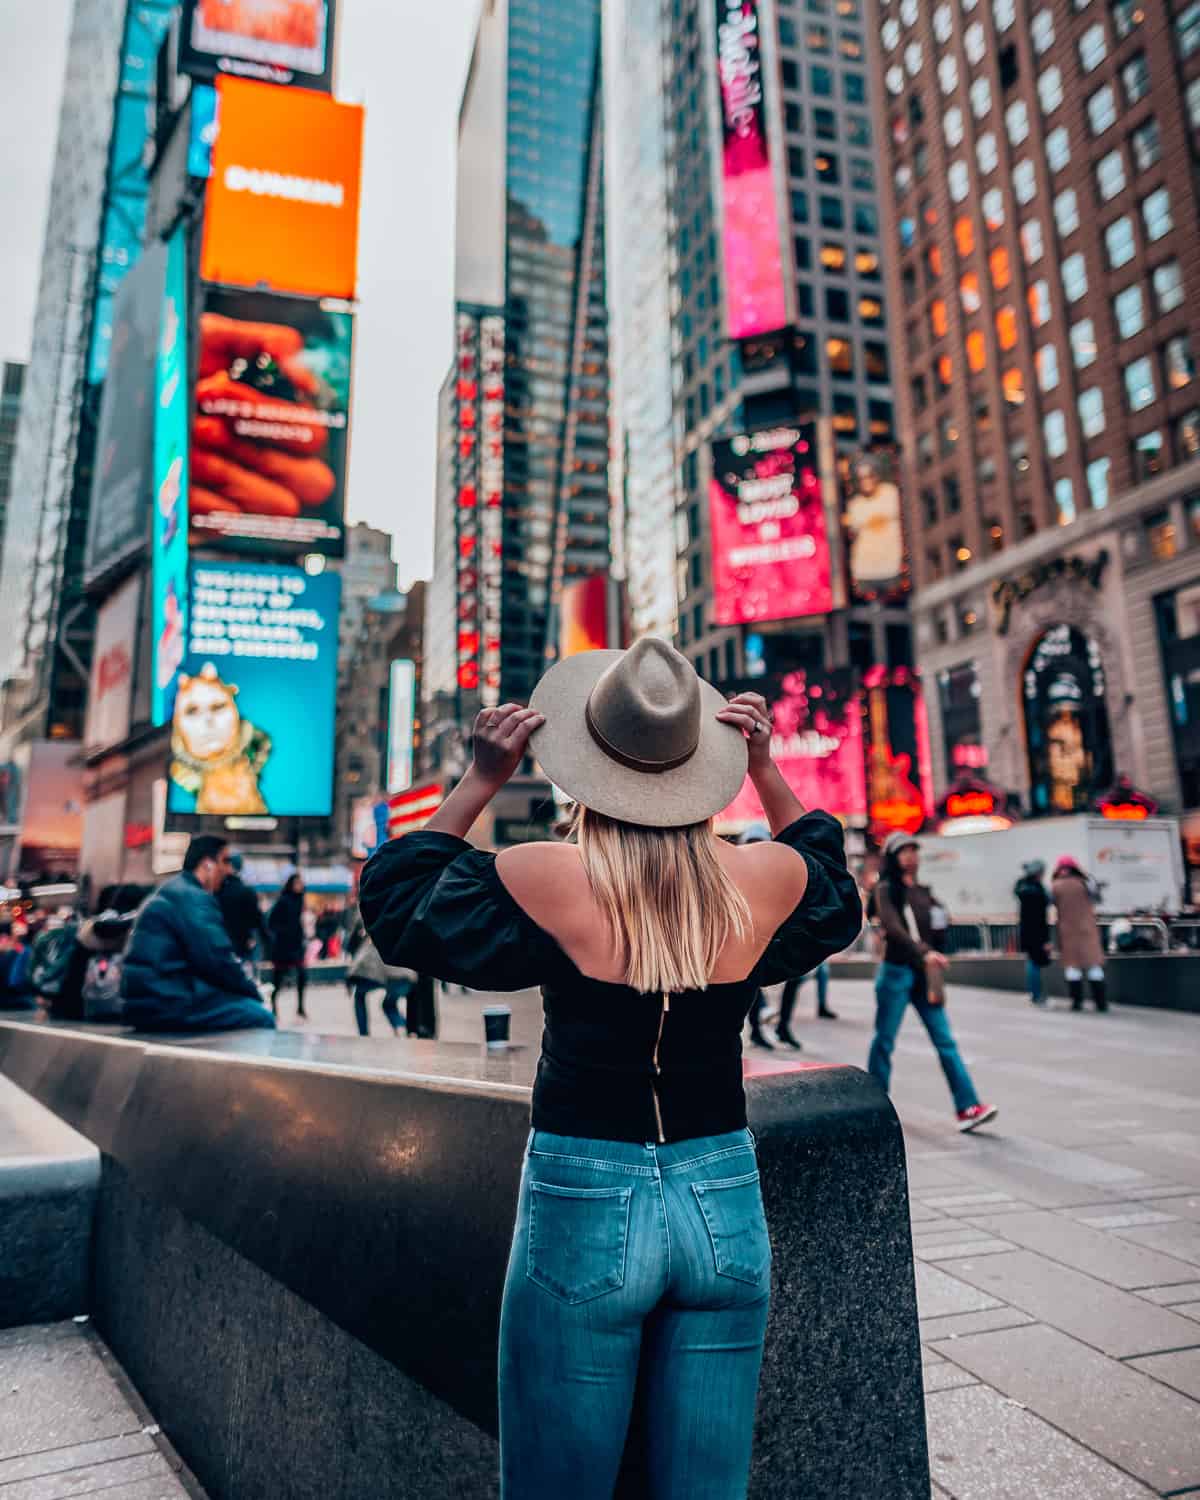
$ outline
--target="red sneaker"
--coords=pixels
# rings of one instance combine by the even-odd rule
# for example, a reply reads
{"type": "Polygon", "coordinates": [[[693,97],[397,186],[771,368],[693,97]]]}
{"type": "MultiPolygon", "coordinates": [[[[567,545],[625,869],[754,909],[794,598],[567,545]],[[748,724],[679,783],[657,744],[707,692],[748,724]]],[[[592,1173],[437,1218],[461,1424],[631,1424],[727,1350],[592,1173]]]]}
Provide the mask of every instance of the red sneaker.
{"type": "Polygon", "coordinates": [[[998,1113],[998,1107],[993,1105],[976,1104],[957,1113],[959,1132],[970,1132],[995,1119],[998,1113]]]}

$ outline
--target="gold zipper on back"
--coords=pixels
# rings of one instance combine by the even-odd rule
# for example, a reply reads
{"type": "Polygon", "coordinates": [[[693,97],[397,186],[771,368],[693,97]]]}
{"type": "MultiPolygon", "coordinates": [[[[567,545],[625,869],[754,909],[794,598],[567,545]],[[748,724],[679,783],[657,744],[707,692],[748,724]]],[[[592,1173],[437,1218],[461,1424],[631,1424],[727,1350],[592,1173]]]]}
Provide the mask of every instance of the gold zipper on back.
{"type": "Polygon", "coordinates": [[[669,1009],[670,994],[663,992],[662,1005],[659,1018],[658,1028],[652,1058],[652,1064],[654,1077],[652,1081],[652,1095],[657,1131],[657,1139],[660,1144],[665,1143],[665,1139],[657,1081],[661,1071],[659,1064],[659,1052],[666,1015],[669,1009]]]}

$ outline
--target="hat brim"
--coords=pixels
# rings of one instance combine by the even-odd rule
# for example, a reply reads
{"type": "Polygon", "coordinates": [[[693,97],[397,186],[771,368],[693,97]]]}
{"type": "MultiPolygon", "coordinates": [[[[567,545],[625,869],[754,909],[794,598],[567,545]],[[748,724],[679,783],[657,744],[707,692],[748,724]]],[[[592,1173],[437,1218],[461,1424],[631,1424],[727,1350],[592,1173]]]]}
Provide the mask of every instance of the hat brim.
{"type": "Polygon", "coordinates": [[[663,772],[636,771],[612,759],[597,743],[587,726],[586,707],[591,691],[604,671],[625,653],[614,650],[598,650],[570,656],[553,666],[542,678],[531,697],[530,707],[545,717],[545,722],[531,737],[530,746],[547,778],[574,800],[600,814],[632,824],[658,828],[681,827],[706,821],[730,805],[743,785],[748,767],[748,750],[743,732],[716,719],[728,701],[715,688],[701,680],[701,729],[697,750],[683,765],[663,772]]]}

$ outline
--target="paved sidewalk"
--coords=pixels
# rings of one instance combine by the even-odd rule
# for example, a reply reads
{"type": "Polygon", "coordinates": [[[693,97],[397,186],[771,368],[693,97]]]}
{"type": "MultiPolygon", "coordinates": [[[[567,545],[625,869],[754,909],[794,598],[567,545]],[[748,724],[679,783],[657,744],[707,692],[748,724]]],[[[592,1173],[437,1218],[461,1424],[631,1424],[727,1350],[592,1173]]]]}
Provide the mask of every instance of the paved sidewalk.
{"type": "Polygon", "coordinates": [[[204,1494],[189,1477],[181,1477],[182,1467],[109,1354],[84,1321],[0,1331],[0,1495],[6,1500],[57,1500],[102,1494],[127,1500],[202,1500],[204,1494]]]}
{"type": "MultiPolygon", "coordinates": [[[[951,987],[952,1022],[982,1095],[1002,1109],[994,1128],[960,1137],[936,1059],[915,1015],[908,1016],[896,1049],[893,1094],[906,1134],[934,1493],[938,1500],[1135,1500],[1200,1494],[1200,1017],[1138,1009],[1073,1015],[1061,1005],[1039,1012],[1018,995],[951,987]]],[[[865,1062],[873,1010],[869,984],[835,981],[829,998],[842,1019],[817,1023],[813,985],[801,991],[802,1060],[865,1062]]],[[[482,995],[439,999],[443,1039],[473,1047],[482,1035],[482,995]]],[[[352,1012],[343,989],[314,991],[312,1029],[354,1034],[352,1012]]],[[[515,1040],[535,1047],[541,1012],[535,995],[512,997],[515,1040]]],[[[787,1065],[784,1053],[749,1052],[754,1070],[787,1065]]],[[[374,1044],[396,1056],[410,1045],[386,1035],[374,1044]]],[[[375,1008],[373,1031],[386,1030],[375,1008]]]]}

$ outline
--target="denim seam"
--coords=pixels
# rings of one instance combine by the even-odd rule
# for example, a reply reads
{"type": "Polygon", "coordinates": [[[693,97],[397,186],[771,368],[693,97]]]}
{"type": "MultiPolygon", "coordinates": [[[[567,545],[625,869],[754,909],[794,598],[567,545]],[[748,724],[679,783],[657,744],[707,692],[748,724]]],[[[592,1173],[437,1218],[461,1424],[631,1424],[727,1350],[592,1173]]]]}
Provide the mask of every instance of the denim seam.
{"type": "Polygon", "coordinates": [[[730,1147],[679,1163],[673,1163],[662,1168],[664,1173],[673,1173],[719,1161],[740,1153],[747,1151],[753,1152],[753,1148],[748,1142],[738,1146],[730,1147]]]}
{"type": "Polygon", "coordinates": [[[600,1159],[543,1152],[531,1149],[528,1157],[560,1162],[591,1169],[651,1177],[655,1175],[655,1169],[647,1166],[641,1166],[634,1164],[618,1163],[600,1159]]]}

